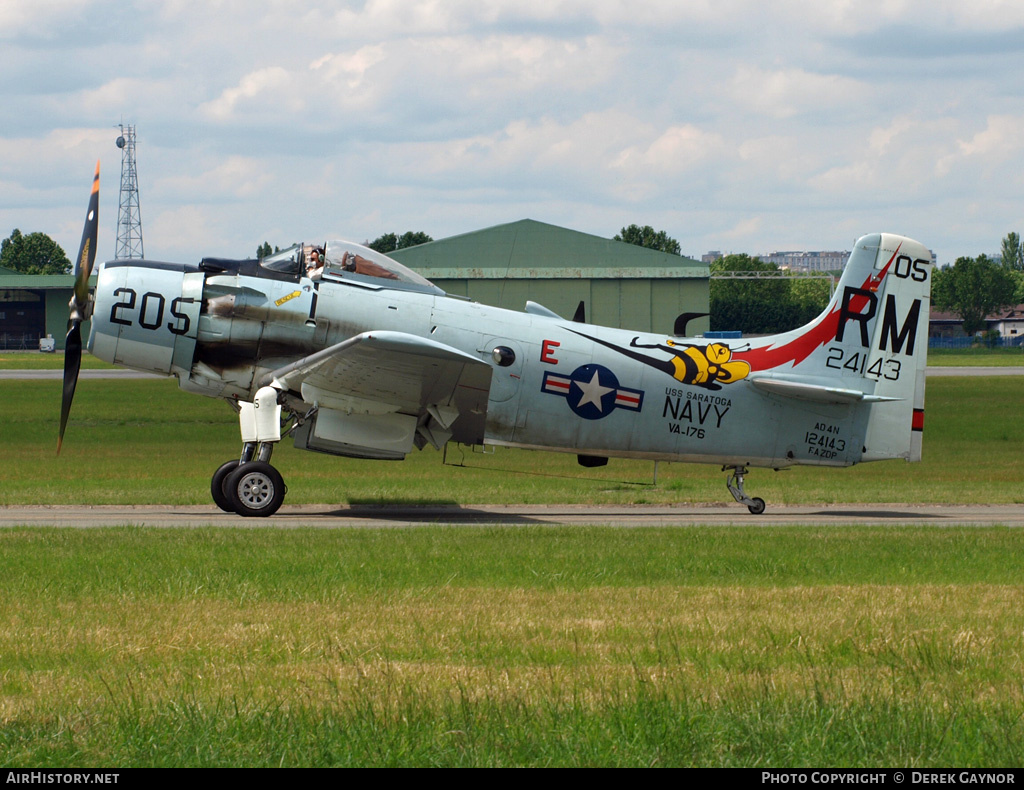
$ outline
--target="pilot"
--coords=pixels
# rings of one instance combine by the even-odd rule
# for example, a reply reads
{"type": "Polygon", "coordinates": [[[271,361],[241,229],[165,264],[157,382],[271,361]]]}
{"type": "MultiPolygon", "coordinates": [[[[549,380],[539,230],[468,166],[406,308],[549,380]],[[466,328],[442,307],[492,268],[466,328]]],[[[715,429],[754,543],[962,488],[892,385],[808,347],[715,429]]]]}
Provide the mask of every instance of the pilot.
{"type": "Polygon", "coordinates": [[[314,248],[310,253],[308,261],[306,265],[306,274],[311,279],[319,279],[322,275],[325,261],[324,256],[324,251],[319,248],[314,248]]]}

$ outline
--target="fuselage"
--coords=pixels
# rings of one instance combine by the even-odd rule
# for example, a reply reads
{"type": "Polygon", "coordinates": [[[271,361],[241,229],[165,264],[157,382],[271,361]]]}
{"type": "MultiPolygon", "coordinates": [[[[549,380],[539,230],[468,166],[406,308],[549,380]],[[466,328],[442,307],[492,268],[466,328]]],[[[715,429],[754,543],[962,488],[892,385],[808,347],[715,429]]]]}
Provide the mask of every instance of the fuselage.
{"type": "MultiPolygon", "coordinates": [[[[314,279],[298,270],[281,272],[253,262],[206,262],[202,267],[133,260],[108,262],[99,273],[89,350],[96,356],[119,365],[177,377],[182,389],[212,397],[251,401],[273,371],[364,332],[395,331],[426,338],[477,358],[492,367],[484,434],[452,436],[455,441],[555,450],[595,457],[623,457],[777,467],[804,464],[843,466],[861,461],[869,411],[849,402],[793,400],[751,385],[750,374],[758,369],[753,351],[766,348],[768,341],[711,342],[578,323],[538,312],[517,312],[448,296],[432,286],[346,272],[326,272],[314,279]]],[[[863,375],[842,345],[835,345],[837,375],[863,375]]],[[[820,353],[828,355],[829,336],[823,335],[820,353]]]]}

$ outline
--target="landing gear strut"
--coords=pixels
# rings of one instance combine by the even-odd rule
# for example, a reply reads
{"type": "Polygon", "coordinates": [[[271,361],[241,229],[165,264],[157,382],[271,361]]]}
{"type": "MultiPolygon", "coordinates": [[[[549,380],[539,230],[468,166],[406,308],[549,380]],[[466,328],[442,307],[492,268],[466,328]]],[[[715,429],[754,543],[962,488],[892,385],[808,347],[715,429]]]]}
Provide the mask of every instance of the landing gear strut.
{"type": "Polygon", "coordinates": [[[254,403],[239,402],[239,415],[243,444],[242,456],[237,460],[230,460],[220,466],[211,478],[211,494],[214,502],[221,510],[247,517],[268,517],[277,512],[283,502],[287,490],[281,475],[269,462],[275,445],[281,438],[280,423],[281,407],[277,404],[278,391],[270,386],[258,390],[254,403]]]}
{"type": "Polygon", "coordinates": [[[738,465],[732,467],[724,466],[721,471],[732,471],[726,482],[727,487],[736,501],[747,506],[751,514],[760,515],[765,511],[766,505],[765,501],[759,497],[749,498],[744,491],[744,476],[749,472],[745,466],[738,465]]]}

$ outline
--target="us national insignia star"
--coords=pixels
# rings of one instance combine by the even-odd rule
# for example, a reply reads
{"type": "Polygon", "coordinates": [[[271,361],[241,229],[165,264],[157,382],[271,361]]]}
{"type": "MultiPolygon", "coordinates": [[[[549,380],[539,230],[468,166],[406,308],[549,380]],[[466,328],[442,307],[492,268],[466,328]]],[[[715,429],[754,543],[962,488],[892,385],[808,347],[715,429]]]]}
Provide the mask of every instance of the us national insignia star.
{"type": "Polygon", "coordinates": [[[578,368],[568,376],[552,372],[545,372],[541,391],[565,397],[571,410],[582,419],[594,420],[603,418],[618,408],[641,412],[644,391],[619,386],[616,375],[609,369],[597,364],[588,364],[578,368]]]}

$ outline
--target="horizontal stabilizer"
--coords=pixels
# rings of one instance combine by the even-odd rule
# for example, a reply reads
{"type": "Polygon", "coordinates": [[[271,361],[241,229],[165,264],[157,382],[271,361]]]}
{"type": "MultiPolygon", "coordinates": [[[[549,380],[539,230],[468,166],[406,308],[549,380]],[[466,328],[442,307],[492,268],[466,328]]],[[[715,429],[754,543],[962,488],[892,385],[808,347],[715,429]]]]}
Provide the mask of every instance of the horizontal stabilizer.
{"type": "Polygon", "coordinates": [[[898,401],[902,398],[872,395],[859,390],[839,387],[832,385],[817,383],[791,376],[756,374],[749,375],[748,379],[754,387],[764,392],[807,401],[821,403],[843,404],[860,402],[870,403],[898,401]]]}

